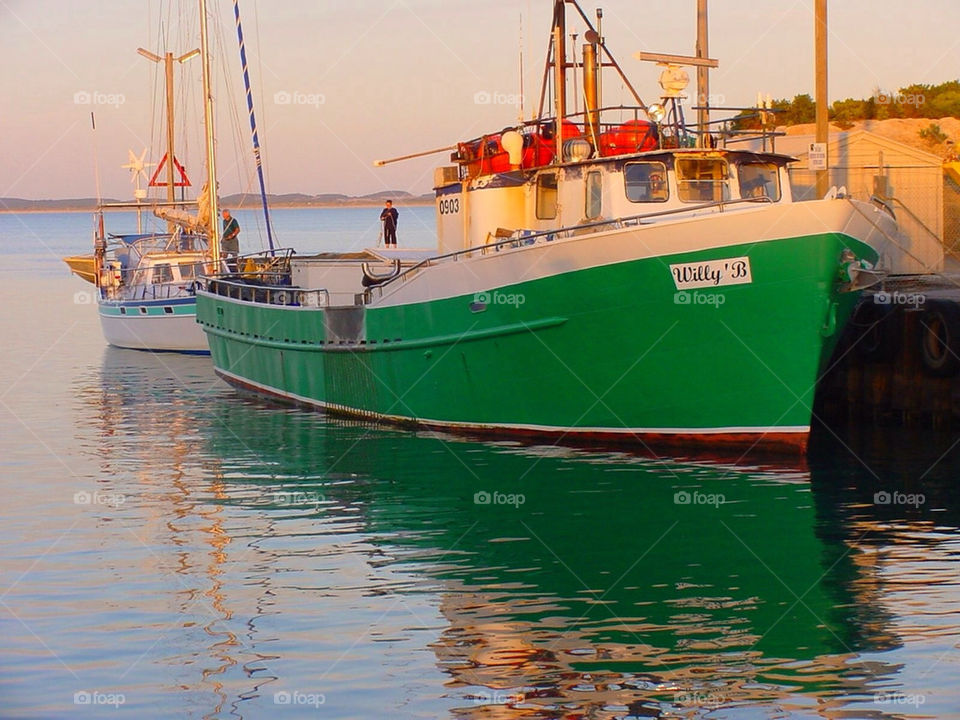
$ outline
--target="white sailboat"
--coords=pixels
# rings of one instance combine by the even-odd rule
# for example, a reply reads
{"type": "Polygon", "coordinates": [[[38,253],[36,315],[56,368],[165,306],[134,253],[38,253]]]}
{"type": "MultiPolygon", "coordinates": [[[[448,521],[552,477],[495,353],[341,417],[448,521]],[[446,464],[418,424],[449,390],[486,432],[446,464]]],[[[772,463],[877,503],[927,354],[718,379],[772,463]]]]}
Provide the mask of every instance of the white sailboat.
{"type": "Polygon", "coordinates": [[[145,165],[143,153],[139,158],[133,155],[126,167],[132,171],[137,185],[134,202],[101,204],[96,212],[93,255],[64,258],[72,271],[80,277],[96,285],[98,313],[105,339],[112,346],[148,351],[210,354],[206,337],[196,322],[195,280],[203,275],[226,270],[220,256],[217,194],[208,190],[216,187],[215,150],[207,21],[205,3],[200,1],[201,48],[175,58],[170,52],[161,57],[142,49],[137,50],[141,55],[165,65],[167,144],[165,160],[167,200],[145,203],[146,191],[139,187],[139,177],[145,165]],[[204,121],[207,176],[202,192],[195,201],[178,201],[175,196],[175,169],[183,173],[174,155],[173,62],[183,63],[198,54],[203,64],[204,121]],[[136,233],[109,234],[104,231],[104,211],[119,208],[137,210],[138,228],[136,233]],[[167,223],[166,232],[142,232],[141,213],[145,208],[167,223]]]}

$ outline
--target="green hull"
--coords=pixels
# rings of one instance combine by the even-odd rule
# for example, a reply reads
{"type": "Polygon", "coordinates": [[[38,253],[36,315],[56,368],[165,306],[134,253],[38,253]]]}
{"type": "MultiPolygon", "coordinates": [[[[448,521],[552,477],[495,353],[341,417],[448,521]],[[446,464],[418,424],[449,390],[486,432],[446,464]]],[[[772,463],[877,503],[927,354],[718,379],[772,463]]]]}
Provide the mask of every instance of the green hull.
{"type": "Polygon", "coordinates": [[[214,364],[221,376],[234,384],[297,402],[364,417],[454,429],[616,439],[638,442],[703,440],[711,444],[782,445],[805,448],[817,378],[857,300],[855,293],[837,293],[836,280],[840,252],[848,246],[861,257],[875,259],[871,248],[844,235],[833,233],[712,249],[575,270],[483,293],[390,307],[315,309],[280,307],[228,299],[206,292],[198,293],[197,318],[207,332],[214,364]],[[668,265],[733,258],[749,256],[753,282],[678,292],[668,265]]]}

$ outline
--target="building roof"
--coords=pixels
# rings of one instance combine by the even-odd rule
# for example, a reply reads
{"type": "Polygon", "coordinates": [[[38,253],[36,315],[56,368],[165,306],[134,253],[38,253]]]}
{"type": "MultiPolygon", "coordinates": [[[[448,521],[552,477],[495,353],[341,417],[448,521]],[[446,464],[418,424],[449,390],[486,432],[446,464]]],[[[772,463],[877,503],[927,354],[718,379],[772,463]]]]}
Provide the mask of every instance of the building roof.
{"type": "MultiPolygon", "coordinates": [[[[885,137],[873,132],[860,128],[846,132],[831,132],[828,148],[828,157],[835,158],[845,155],[856,145],[869,145],[901,157],[908,156],[915,165],[935,166],[939,168],[942,164],[942,159],[938,156],[904,143],[885,137]]],[[[802,159],[807,157],[810,145],[815,141],[815,135],[811,134],[788,135],[776,138],[776,152],[802,159]]],[[[761,146],[757,141],[757,150],[761,146]]],[[[831,159],[831,165],[835,164],[831,159]]]]}

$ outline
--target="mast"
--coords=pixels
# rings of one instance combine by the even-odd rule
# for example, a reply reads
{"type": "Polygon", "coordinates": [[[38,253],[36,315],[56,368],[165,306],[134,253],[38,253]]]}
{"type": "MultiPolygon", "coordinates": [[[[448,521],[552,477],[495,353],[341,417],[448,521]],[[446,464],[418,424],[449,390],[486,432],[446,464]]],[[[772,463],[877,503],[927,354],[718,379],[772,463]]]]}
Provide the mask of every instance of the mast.
{"type": "Polygon", "coordinates": [[[269,248],[271,252],[275,249],[272,233],[262,166],[260,146],[255,115],[247,62],[239,8],[239,0],[234,0],[233,5],[239,44],[239,49],[245,87],[247,104],[257,173],[258,177],[269,248]]]}
{"type": "Polygon", "coordinates": [[[567,104],[566,99],[566,21],[564,0],[555,0],[554,19],[555,38],[554,45],[555,95],[557,113],[558,131],[559,135],[559,125],[566,111],[567,104]]]}
{"type": "Polygon", "coordinates": [[[221,259],[220,242],[220,222],[218,206],[218,191],[216,179],[214,124],[212,89],[210,65],[210,54],[207,21],[206,0],[199,0],[203,89],[204,101],[204,123],[206,139],[207,171],[207,182],[210,217],[208,232],[208,239],[216,272],[218,273],[221,259]]]}
{"type": "MultiPolygon", "coordinates": [[[[174,74],[173,70],[175,61],[182,64],[199,53],[196,49],[175,58],[172,52],[168,52],[162,57],[143,48],[138,48],[138,54],[156,63],[164,63],[165,89],[166,135],[167,150],[166,151],[167,201],[172,204],[175,200],[175,157],[174,153],[175,143],[174,74]]],[[[174,223],[168,221],[168,231],[173,234],[174,228],[174,223]]]]}
{"type": "MultiPolygon", "coordinates": [[[[555,85],[554,89],[555,111],[555,142],[556,146],[555,157],[558,163],[562,162],[563,152],[563,138],[562,125],[565,112],[565,54],[564,50],[565,40],[561,24],[555,24],[554,29],[554,57],[555,85]]],[[[562,2],[558,4],[559,12],[563,12],[562,2]]]]}
{"type": "Polygon", "coordinates": [[[174,148],[174,108],[173,85],[173,53],[168,51],[164,56],[166,103],[167,145],[167,201],[172,203],[175,199],[174,148]]]}
{"type": "Polygon", "coordinates": [[[538,118],[543,119],[545,103],[551,71],[553,68],[555,85],[560,88],[555,87],[555,97],[566,111],[566,85],[564,79],[557,83],[557,78],[564,78],[567,65],[563,42],[557,44],[556,37],[558,28],[562,38],[566,30],[565,3],[569,3],[581,18],[596,49],[598,73],[597,77],[598,95],[602,95],[602,70],[605,66],[614,68],[627,89],[632,95],[637,104],[643,109],[647,107],[618,62],[606,45],[600,30],[603,15],[601,10],[597,10],[597,26],[595,27],[576,0],[555,0],[553,20],[553,28],[547,50],[540,95],[538,118]]]}

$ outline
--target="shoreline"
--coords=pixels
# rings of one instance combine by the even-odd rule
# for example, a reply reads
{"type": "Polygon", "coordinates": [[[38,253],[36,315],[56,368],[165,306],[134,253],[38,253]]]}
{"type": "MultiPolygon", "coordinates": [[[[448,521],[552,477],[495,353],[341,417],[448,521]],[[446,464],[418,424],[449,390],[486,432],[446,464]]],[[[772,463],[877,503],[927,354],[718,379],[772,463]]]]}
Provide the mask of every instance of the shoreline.
{"type": "MultiPolygon", "coordinates": [[[[318,203],[278,204],[269,206],[269,210],[295,210],[341,208],[377,208],[382,206],[383,202],[370,202],[342,203],[318,203]]],[[[17,214],[89,213],[96,212],[96,206],[81,207],[74,207],[52,208],[28,208],[18,209],[0,208],[0,215],[17,214]]],[[[422,200],[405,203],[394,203],[398,207],[430,207],[434,203],[422,200]]],[[[134,212],[137,208],[104,208],[104,214],[134,212]]],[[[230,210],[248,210],[261,211],[260,206],[254,206],[243,207],[231,205],[230,210]]],[[[151,206],[145,205],[142,210],[149,212],[151,206]]]]}

